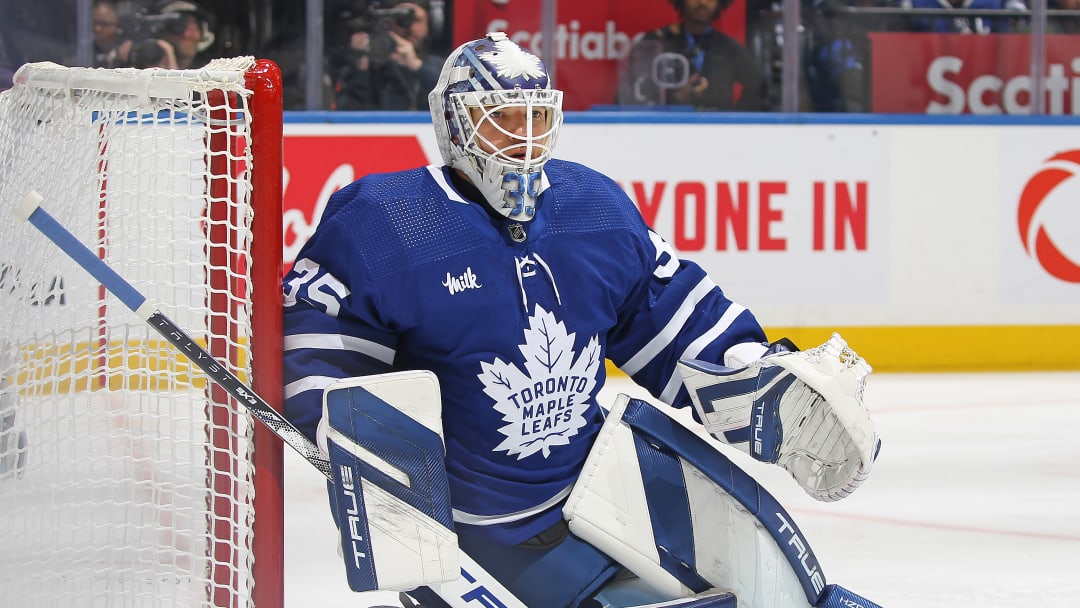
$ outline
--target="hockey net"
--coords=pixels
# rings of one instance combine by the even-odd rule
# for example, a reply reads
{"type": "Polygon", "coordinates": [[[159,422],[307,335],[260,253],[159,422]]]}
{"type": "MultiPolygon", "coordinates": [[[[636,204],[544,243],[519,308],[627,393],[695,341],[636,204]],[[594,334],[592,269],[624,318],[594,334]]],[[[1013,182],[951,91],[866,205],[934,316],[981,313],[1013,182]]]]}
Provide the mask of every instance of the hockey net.
{"type": "Polygon", "coordinates": [[[170,345],[29,225],[11,220],[11,211],[32,190],[44,196],[42,206],[269,403],[280,403],[281,159],[280,74],[272,63],[237,57],[187,71],[69,68],[47,63],[26,65],[17,72],[13,88],[0,94],[0,595],[5,606],[273,606],[281,604],[281,445],[170,345]]]}

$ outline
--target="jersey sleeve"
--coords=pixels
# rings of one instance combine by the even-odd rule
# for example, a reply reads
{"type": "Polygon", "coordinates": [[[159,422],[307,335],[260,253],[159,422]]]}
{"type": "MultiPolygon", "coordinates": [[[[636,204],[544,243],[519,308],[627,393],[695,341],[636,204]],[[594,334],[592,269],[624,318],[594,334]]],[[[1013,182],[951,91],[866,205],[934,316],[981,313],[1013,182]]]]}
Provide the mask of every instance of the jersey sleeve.
{"type": "Polygon", "coordinates": [[[347,228],[348,200],[354,190],[347,187],[332,197],[319,227],[306,244],[284,280],[284,416],[310,438],[315,439],[315,431],[322,412],[322,390],[336,379],[388,372],[392,369],[397,345],[396,335],[376,313],[375,301],[379,294],[372,287],[354,237],[347,228]]]}
{"type": "Polygon", "coordinates": [[[764,331],[750,310],[730,299],[698,264],[678,257],[674,249],[655,232],[644,228],[639,238],[643,274],[647,275],[619,312],[619,323],[610,334],[608,357],[637,383],[665,402],[677,407],[687,407],[692,404],[677,371],[678,360],[692,358],[722,364],[725,352],[733,345],[750,342],[766,343],[764,331]]]}

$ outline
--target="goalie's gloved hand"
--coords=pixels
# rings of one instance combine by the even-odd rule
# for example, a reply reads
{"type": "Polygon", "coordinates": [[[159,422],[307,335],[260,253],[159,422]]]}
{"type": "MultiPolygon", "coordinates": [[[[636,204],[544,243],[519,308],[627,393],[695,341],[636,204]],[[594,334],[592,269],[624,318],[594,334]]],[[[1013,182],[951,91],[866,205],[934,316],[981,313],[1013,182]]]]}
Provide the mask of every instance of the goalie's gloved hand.
{"type": "Polygon", "coordinates": [[[848,496],[867,479],[880,445],[874,425],[863,402],[866,380],[872,369],[837,333],[824,344],[800,353],[791,341],[783,340],[769,345],[761,357],[737,369],[689,359],[679,363],[679,369],[698,414],[706,429],[719,440],[742,449],[758,460],[778,464],[790,473],[809,495],[821,501],[834,501],[848,496]]]}

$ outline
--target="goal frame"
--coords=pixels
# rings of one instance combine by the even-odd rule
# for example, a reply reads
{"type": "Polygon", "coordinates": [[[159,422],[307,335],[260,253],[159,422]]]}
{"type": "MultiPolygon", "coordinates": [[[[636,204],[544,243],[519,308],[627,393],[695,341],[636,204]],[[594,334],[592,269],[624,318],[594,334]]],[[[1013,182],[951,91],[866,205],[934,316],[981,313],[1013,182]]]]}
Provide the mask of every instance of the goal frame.
{"type": "MultiPolygon", "coordinates": [[[[125,143],[104,135],[115,131],[67,118],[31,121],[21,109],[37,107],[36,94],[22,93],[4,98],[4,114],[16,128],[4,128],[3,149],[13,151],[0,166],[4,204],[27,187],[45,187],[67,207],[78,207],[82,237],[97,242],[88,254],[151,264],[149,283],[182,290],[191,284],[183,273],[199,277],[193,284],[207,287],[195,311],[195,325],[206,340],[206,352],[246,376],[250,386],[277,410],[282,402],[283,156],[283,114],[281,72],[273,61],[243,57],[213,62],[206,70],[103,70],[60,66],[46,63],[26,66],[16,74],[16,86],[48,91],[46,99],[76,100],[83,89],[134,99],[134,105],[113,105],[100,114],[108,127],[157,123],[158,107],[186,107],[167,105],[173,95],[197,95],[205,108],[198,121],[182,115],[180,124],[205,126],[189,140],[153,139],[121,158],[111,152],[125,153],[125,143]],[[139,180],[159,173],[143,173],[142,157],[182,165],[188,173],[176,182],[168,172],[152,198],[140,187],[125,200],[145,202],[167,212],[161,214],[139,213],[111,212],[108,184],[125,184],[132,169],[139,180]],[[181,233],[169,232],[172,221],[171,195],[188,188],[187,175],[203,195],[201,223],[175,223],[181,233]],[[147,218],[147,224],[137,222],[119,234],[140,235],[130,241],[147,245],[152,253],[171,252],[171,257],[143,256],[140,249],[112,242],[110,224],[127,224],[127,218],[147,218]],[[25,150],[81,150],[77,156],[48,157],[80,159],[72,163],[43,163],[37,152],[20,153],[20,147],[29,140],[44,142],[39,146],[27,144],[25,150]],[[99,133],[97,148],[85,145],[83,137],[65,138],[50,126],[69,124],[83,125],[81,133],[99,133]],[[82,178],[96,167],[97,184],[82,178]],[[157,95],[167,103],[160,106],[149,101],[157,95]],[[177,260],[176,274],[170,272],[169,260],[177,260]],[[188,90],[180,81],[196,83],[188,90]]],[[[17,359],[30,362],[27,372],[10,363],[0,378],[0,407],[14,402],[16,414],[24,381],[29,387],[46,386],[44,394],[31,387],[29,395],[77,393],[79,420],[97,420],[111,428],[117,424],[110,409],[89,408],[90,395],[100,391],[107,400],[113,391],[158,391],[157,366],[176,366],[167,372],[198,394],[195,410],[187,407],[179,417],[189,421],[200,440],[172,433],[173,427],[155,428],[157,417],[169,422],[172,409],[132,410],[136,416],[145,414],[150,434],[136,436],[170,447],[149,461],[143,451],[132,453],[124,435],[106,451],[91,454],[121,462],[163,464],[160,481],[124,472],[112,479],[132,480],[149,494],[160,490],[162,506],[170,502],[171,481],[191,479],[170,466],[179,453],[178,467],[193,463],[199,484],[178,503],[183,524],[160,520],[162,533],[174,531],[182,544],[184,531],[194,531],[198,538],[175,555],[199,558],[191,572],[198,572],[196,593],[191,599],[200,605],[280,608],[284,602],[283,442],[217,385],[189,372],[184,354],[135,339],[132,352],[125,350],[126,331],[112,336],[109,330],[118,319],[102,288],[83,282],[71,310],[83,313],[77,326],[53,325],[43,309],[10,325],[14,342],[3,342],[17,359]],[[51,335],[26,349],[21,326],[50,331],[61,328],[58,342],[51,335]],[[113,375],[115,370],[126,368],[130,359],[134,374],[113,375]],[[95,290],[98,298],[86,299],[95,290]]],[[[68,539],[108,538],[79,551],[130,547],[125,537],[114,543],[112,538],[130,528],[101,537],[83,534],[75,526],[91,520],[34,518],[30,525],[20,526],[27,514],[52,510],[26,507],[54,505],[56,486],[41,478],[11,469],[13,455],[25,459],[22,443],[15,454],[7,416],[0,428],[0,439],[4,439],[0,470],[13,498],[5,514],[0,506],[0,532],[16,532],[10,575],[14,580],[38,582],[35,590],[17,584],[14,589],[58,605],[89,592],[69,584],[87,571],[81,561],[69,562],[68,539]],[[57,552],[42,551],[46,559],[31,562],[39,547],[60,547],[57,552]],[[49,579],[65,581],[57,587],[39,583],[49,579]],[[79,575],[65,568],[70,563],[79,563],[79,575]],[[18,562],[37,565],[26,571],[18,562]],[[41,580],[35,572],[48,573],[41,580]]],[[[29,267],[42,258],[29,255],[12,240],[6,245],[0,270],[5,295],[26,304],[14,308],[29,310],[46,306],[54,296],[64,308],[64,283],[41,299],[35,290],[46,284],[19,277],[20,253],[29,267]]],[[[74,422],[58,432],[22,433],[31,437],[30,455],[37,455],[37,440],[47,447],[54,461],[73,471],[80,491],[100,478],[72,465],[85,461],[67,455],[83,454],[65,446],[88,445],[84,438],[101,437],[110,442],[113,434],[74,433],[74,422]]],[[[155,605],[165,595],[144,594],[156,584],[173,584],[166,579],[126,578],[105,574],[95,593],[123,593],[128,582],[155,605]]],[[[80,497],[63,505],[76,515],[89,512],[91,519],[100,500],[80,497]]],[[[182,296],[172,303],[166,295],[161,304],[188,305],[182,296]]],[[[119,521],[144,522],[124,511],[119,521]]],[[[37,408],[32,414],[48,415],[48,408],[37,408]]],[[[137,568],[140,573],[170,572],[137,568]]],[[[120,506],[128,495],[117,494],[120,506]]],[[[140,526],[133,533],[146,533],[140,526]]]]}
{"type": "MultiPolygon", "coordinates": [[[[280,409],[283,398],[282,358],[283,354],[282,282],[283,276],[283,113],[281,70],[271,60],[259,59],[246,76],[247,88],[253,92],[249,105],[253,115],[251,150],[253,156],[251,195],[254,210],[251,281],[264,294],[253,301],[252,328],[252,388],[273,406],[280,409]]],[[[281,608],[284,603],[284,538],[283,443],[266,425],[255,423],[253,456],[255,497],[255,514],[253,541],[254,567],[253,603],[260,608],[281,608]]]]}

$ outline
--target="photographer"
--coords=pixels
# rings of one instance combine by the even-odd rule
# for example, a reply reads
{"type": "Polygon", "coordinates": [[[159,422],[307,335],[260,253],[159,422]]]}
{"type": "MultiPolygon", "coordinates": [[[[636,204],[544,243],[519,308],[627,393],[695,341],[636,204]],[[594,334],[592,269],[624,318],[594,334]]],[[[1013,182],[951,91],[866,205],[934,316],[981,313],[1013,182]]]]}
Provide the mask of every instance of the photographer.
{"type": "Polygon", "coordinates": [[[136,13],[131,25],[132,37],[120,45],[117,55],[119,64],[131,67],[166,67],[172,69],[189,69],[202,67],[212,58],[207,52],[215,40],[215,36],[210,30],[210,17],[204,9],[191,2],[174,0],[160,3],[153,14],[136,13]]]}
{"type": "Polygon", "coordinates": [[[173,47],[178,68],[183,69],[197,68],[203,66],[211,57],[204,55],[214,42],[215,36],[210,30],[210,18],[206,10],[191,2],[181,1],[170,1],[160,6],[159,10],[160,16],[167,18],[159,36],[173,47]]]}
{"type": "Polygon", "coordinates": [[[116,67],[117,61],[117,48],[121,41],[122,31],[119,26],[119,19],[117,7],[113,0],[95,0],[92,5],[91,12],[93,39],[93,51],[91,66],[109,68],[116,67]]]}
{"type": "Polygon", "coordinates": [[[426,46],[429,33],[428,0],[399,0],[380,4],[366,3],[347,15],[347,41],[343,43],[343,64],[334,77],[336,110],[428,110],[427,95],[437,82],[443,59],[428,53],[426,46]]]}
{"type": "Polygon", "coordinates": [[[697,110],[730,111],[760,111],[763,105],[763,90],[760,70],[750,53],[734,39],[715,29],[714,23],[732,0],[669,0],[679,14],[679,22],[648,32],[633,46],[620,81],[617,103],[624,105],[679,105],[690,106],[697,110]]]}
{"type": "Polygon", "coordinates": [[[140,69],[146,69],[155,67],[165,69],[179,69],[173,47],[169,42],[159,39],[148,38],[133,43],[128,52],[128,66],[140,69]]]}

